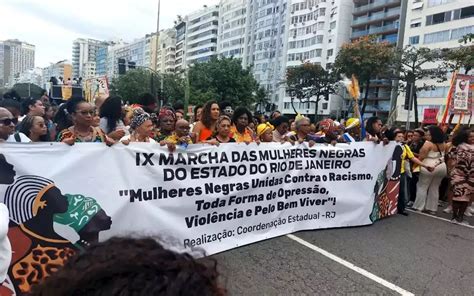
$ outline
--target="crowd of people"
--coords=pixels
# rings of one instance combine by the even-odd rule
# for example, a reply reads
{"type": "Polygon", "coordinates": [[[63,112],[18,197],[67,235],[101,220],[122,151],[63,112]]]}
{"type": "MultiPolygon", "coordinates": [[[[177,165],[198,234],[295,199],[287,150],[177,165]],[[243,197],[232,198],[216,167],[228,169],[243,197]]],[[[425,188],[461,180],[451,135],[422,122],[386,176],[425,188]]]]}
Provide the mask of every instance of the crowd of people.
{"type": "MultiPolygon", "coordinates": [[[[474,215],[473,201],[474,197],[474,131],[468,127],[457,127],[452,130],[433,125],[412,130],[386,126],[379,117],[371,117],[363,122],[358,118],[349,118],[338,121],[333,118],[327,118],[315,123],[302,114],[290,119],[276,110],[269,116],[262,114],[254,114],[246,107],[234,107],[227,103],[210,101],[202,106],[196,106],[189,122],[183,105],[167,106],[157,109],[153,95],[143,94],[138,104],[126,105],[120,97],[112,96],[105,99],[99,98],[92,103],[80,98],[73,98],[57,106],[45,96],[38,99],[27,99],[20,102],[14,99],[6,98],[0,101],[0,142],[14,142],[29,143],[57,141],[70,145],[95,142],[110,145],[128,145],[134,142],[150,143],[166,147],[171,151],[182,149],[194,144],[220,145],[228,143],[307,143],[310,148],[317,143],[329,145],[365,141],[386,145],[391,141],[397,142],[400,174],[400,191],[398,199],[398,214],[407,215],[406,207],[430,214],[437,214],[440,199],[447,200],[449,205],[443,212],[452,213],[452,223],[468,224],[464,217],[474,215]]],[[[187,255],[166,250],[153,239],[116,238],[91,246],[87,251],[77,255],[67,262],[61,272],[55,273],[40,285],[33,288],[32,295],[81,295],[86,292],[95,292],[99,295],[115,294],[117,287],[135,291],[158,292],[155,294],[225,295],[225,290],[218,285],[216,267],[204,264],[187,255]],[[135,252],[128,252],[132,250],[145,250],[149,255],[145,260],[135,252]],[[97,258],[109,258],[102,264],[97,264],[97,258]],[[73,280],[67,287],[63,285],[64,279],[73,280]],[[149,284],[144,291],[143,283],[149,284]]]]}
{"type": "Polygon", "coordinates": [[[448,200],[449,205],[444,211],[452,214],[453,223],[467,223],[463,216],[472,216],[474,209],[472,203],[474,190],[472,164],[474,160],[474,131],[468,127],[458,127],[452,132],[434,125],[407,131],[397,127],[387,127],[379,117],[369,117],[362,126],[359,118],[349,118],[340,122],[330,118],[324,119],[316,123],[304,116],[298,115],[294,118],[289,118],[275,110],[269,117],[262,114],[253,114],[247,107],[235,107],[225,102],[210,101],[202,106],[195,106],[190,122],[186,119],[183,105],[165,106],[158,110],[153,95],[143,94],[139,99],[139,104],[125,105],[120,97],[112,96],[105,99],[99,98],[92,103],[80,98],[73,98],[58,106],[52,104],[46,96],[36,99],[27,99],[21,102],[8,98],[0,101],[0,141],[13,142],[40,142],[57,141],[70,145],[81,142],[100,142],[110,145],[120,143],[126,145],[133,142],[146,142],[167,146],[169,150],[184,149],[193,144],[201,144],[218,145],[226,143],[247,143],[284,142],[297,143],[307,142],[310,147],[317,143],[333,144],[361,141],[384,142],[395,141],[401,145],[401,174],[398,213],[406,215],[405,206],[431,214],[436,214],[440,198],[448,200]]]}

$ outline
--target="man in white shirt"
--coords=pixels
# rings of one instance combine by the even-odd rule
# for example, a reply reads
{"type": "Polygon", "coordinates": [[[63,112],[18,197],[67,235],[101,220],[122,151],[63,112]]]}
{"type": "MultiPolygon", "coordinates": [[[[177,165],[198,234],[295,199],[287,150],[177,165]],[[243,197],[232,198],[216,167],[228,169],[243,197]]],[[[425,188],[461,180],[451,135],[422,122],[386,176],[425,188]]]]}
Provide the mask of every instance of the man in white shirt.
{"type": "Polygon", "coordinates": [[[31,141],[27,136],[21,133],[15,133],[15,128],[18,122],[17,118],[14,117],[11,112],[6,109],[7,108],[0,107],[0,142],[21,142],[26,143],[31,141]]]}

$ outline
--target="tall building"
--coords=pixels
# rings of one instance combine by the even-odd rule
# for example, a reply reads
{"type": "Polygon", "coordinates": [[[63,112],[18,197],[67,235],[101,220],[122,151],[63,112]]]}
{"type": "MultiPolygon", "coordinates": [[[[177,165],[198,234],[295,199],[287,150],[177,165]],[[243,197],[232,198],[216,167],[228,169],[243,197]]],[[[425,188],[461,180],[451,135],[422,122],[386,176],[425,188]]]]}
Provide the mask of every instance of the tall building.
{"type": "Polygon", "coordinates": [[[136,68],[154,69],[152,61],[156,59],[155,46],[156,48],[156,34],[146,34],[144,37],[137,39],[130,43],[120,43],[109,45],[107,52],[107,75],[111,78],[117,77],[118,73],[118,59],[124,59],[126,64],[133,62],[136,68]]]}
{"type": "Polygon", "coordinates": [[[247,17],[248,19],[247,8],[247,0],[222,0],[219,4],[219,17],[218,40],[218,54],[222,57],[230,57],[241,58],[243,66],[247,66],[249,56],[247,42],[250,37],[247,33],[247,17]]]}
{"type": "MultiPolygon", "coordinates": [[[[91,69],[91,62],[95,63],[99,49],[108,47],[108,42],[91,39],[86,39],[80,38],[73,42],[72,58],[73,70],[73,76],[76,78],[86,76],[85,69],[86,65],[88,71],[92,70],[91,69]]],[[[90,72],[86,73],[90,76],[90,72]]]]}
{"type": "Polygon", "coordinates": [[[56,77],[58,80],[61,76],[63,79],[63,81],[68,81],[69,79],[73,80],[72,69],[72,65],[70,61],[66,60],[62,60],[49,66],[42,69],[42,81],[41,86],[44,87],[50,81],[51,77],[56,77]]]}
{"type": "MultiPolygon", "coordinates": [[[[305,62],[321,65],[323,68],[328,69],[333,65],[338,52],[343,44],[350,41],[350,30],[353,5],[352,1],[336,0],[332,1],[314,0],[292,0],[290,9],[290,18],[287,57],[287,68],[297,66],[305,62]]],[[[343,101],[341,95],[332,95],[326,100],[321,99],[318,108],[318,115],[339,115],[342,108],[343,101]]],[[[313,115],[316,108],[316,104],[310,104],[298,102],[295,104],[298,112],[304,114],[313,115]]],[[[282,110],[285,113],[294,113],[290,97],[285,97],[282,110]]]]}
{"type": "MultiPolygon", "coordinates": [[[[472,1],[464,0],[434,0],[416,1],[408,0],[405,28],[405,34],[403,42],[403,46],[426,47],[431,49],[450,48],[455,48],[462,45],[457,41],[467,34],[474,33],[474,6],[472,1]]],[[[417,93],[418,103],[418,113],[421,122],[425,109],[443,109],[449,89],[451,74],[449,74],[446,82],[440,83],[430,79],[421,80],[417,82],[417,86],[430,85],[436,85],[431,89],[421,91],[417,93]]],[[[401,94],[398,98],[397,105],[397,121],[406,122],[408,113],[404,108],[405,94],[401,94]]],[[[426,64],[425,67],[430,68],[439,67],[440,63],[426,64]]],[[[462,122],[466,123],[469,121],[469,116],[466,116],[462,122]]],[[[411,121],[414,121],[414,116],[411,112],[411,121]]],[[[453,122],[459,121],[456,115],[453,122]]],[[[460,73],[464,73],[464,69],[460,69],[460,73]]]]}
{"type": "Polygon", "coordinates": [[[270,103],[277,105],[281,110],[285,93],[286,56],[288,41],[288,34],[289,16],[288,1],[280,0],[272,1],[249,1],[247,8],[247,34],[249,34],[248,42],[246,43],[248,55],[248,64],[253,66],[254,77],[267,92],[270,103]]]}
{"type": "Polygon", "coordinates": [[[178,73],[185,69],[186,53],[185,39],[186,35],[186,23],[183,19],[179,18],[175,26],[176,33],[176,37],[175,60],[175,72],[178,73]]]}
{"type": "Polygon", "coordinates": [[[185,49],[186,54],[185,61],[185,67],[191,64],[205,62],[209,61],[212,57],[217,56],[217,41],[218,31],[219,5],[206,6],[202,9],[185,17],[186,28],[185,49]]]}
{"type": "Polygon", "coordinates": [[[159,37],[159,45],[157,53],[157,71],[161,73],[174,73],[176,66],[176,30],[174,28],[161,31],[159,37]]]}
{"type": "MultiPolygon", "coordinates": [[[[353,0],[354,4],[353,14],[351,39],[354,40],[363,36],[376,35],[379,41],[389,42],[395,46],[401,47],[403,42],[403,36],[404,32],[403,28],[406,8],[406,1],[398,0],[353,0]]],[[[366,109],[366,116],[373,114],[383,117],[388,117],[393,107],[397,94],[395,88],[391,85],[397,85],[397,82],[380,77],[371,81],[366,109]]],[[[352,99],[349,99],[344,102],[344,109],[348,109],[352,99]]]]}
{"type": "Polygon", "coordinates": [[[102,76],[107,74],[107,61],[108,51],[108,47],[100,47],[97,52],[96,59],[95,58],[96,68],[96,75],[98,76],[102,76]]]}
{"type": "Polygon", "coordinates": [[[12,86],[19,78],[21,74],[29,70],[34,68],[35,60],[35,46],[31,44],[17,40],[16,38],[11,40],[7,40],[0,42],[0,55],[4,57],[0,61],[0,69],[4,68],[1,75],[0,73],[0,80],[3,80],[3,84],[8,86],[12,86]]]}

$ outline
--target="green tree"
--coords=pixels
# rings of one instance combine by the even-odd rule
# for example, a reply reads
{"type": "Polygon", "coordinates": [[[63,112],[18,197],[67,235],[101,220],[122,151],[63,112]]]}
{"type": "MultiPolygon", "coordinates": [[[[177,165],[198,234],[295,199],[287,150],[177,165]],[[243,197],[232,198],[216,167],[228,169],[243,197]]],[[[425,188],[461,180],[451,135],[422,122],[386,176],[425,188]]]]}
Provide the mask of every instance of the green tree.
{"type": "Polygon", "coordinates": [[[263,87],[259,87],[255,95],[256,99],[256,104],[255,109],[262,112],[264,111],[268,111],[274,108],[269,108],[270,101],[269,100],[267,91],[263,87]]]}
{"type": "Polygon", "coordinates": [[[188,74],[190,87],[190,103],[195,105],[204,103],[209,100],[223,101],[227,101],[236,106],[251,106],[257,102],[257,95],[259,86],[250,69],[243,69],[241,65],[241,60],[232,58],[213,58],[208,62],[195,64],[189,68],[188,74]]]}
{"type": "Polygon", "coordinates": [[[464,46],[461,44],[466,44],[472,41],[474,34],[466,34],[463,38],[459,40],[460,46],[456,48],[452,48],[442,49],[442,57],[445,61],[445,66],[454,71],[459,70],[463,67],[465,74],[469,74],[467,73],[474,68],[474,45],[470,45],[464,46]]]}
{"type": "Polygon", "coordinates": [[[122,97],[125,101],[132,103],[137,103],[138,98],[141,94],[145,93],[149,93],[154,94],[158,93],[160,83],[159,79],[157,75],[152,75],[152,72],[146,69],[137,68],[132,70],[127,71],[126,74],[118,76],[117,78],[113,79],[110,87],[112,95],[118,95],[122,97]]]}
{"type": "Polygon", "coordinates": [[[328,71],[318,64],[307,63],[295,67],[289,68],[287,71],[286,77],[287,91],[289,92],[293,109],[296,114],[296,109],[294,106],[294,100],[297,99],[302,103],[310,104],[315,103],[315,115],[314,120],[317,121],[317,114],[320,100],[323,99],[328,100],[330,94],[334,94],[336,91],[338,79],[334,72],[328,71]]]}
{"type": "Polygon", "coordinates": [[[404,50],[397,50],[394,66],[395,66],[395,77],[401,81],[402,89],[406,91],[413,85],[413,100],[415,116],[415,123],[418,127],[419,120],[417,95],[418,91],[430,89],[436,86],[424,83],[422,86],[416,86],[416,82],[420,80],[429,78],[434,79],[438,82],[442,82],[446,80],[447,70],[443,67],[426,67],[431,63],[439,61],[441,57],[439,51],[435,50],[431,50],[428,48],[407,46],[404,50]]]}
{"type": "Polygon", "coordinates": [[[185,95],[185,81],[183,77],[178,74],[170,73],[172,74],[163,74],[163,92],[164,102],[172,105],[179,101],[184,101],[185,95]]]}
{"type": "Polygon", "coordinates": [[[362,100],[362,105],[361,114],[364,114],[366,108],[371,79],[375,79],[380,77],[389,76],[388,69],[391,69],[395,56],[394,48],[387,42],[378,42],[375,36],[366,36],[356,40],[351,43],[347,43],[342,46],[336,58],[335,65],[336,70],[340,73],[350,77],[354,74],[358,79],[363,90],[364,88],[364,96],[362,100]]]}

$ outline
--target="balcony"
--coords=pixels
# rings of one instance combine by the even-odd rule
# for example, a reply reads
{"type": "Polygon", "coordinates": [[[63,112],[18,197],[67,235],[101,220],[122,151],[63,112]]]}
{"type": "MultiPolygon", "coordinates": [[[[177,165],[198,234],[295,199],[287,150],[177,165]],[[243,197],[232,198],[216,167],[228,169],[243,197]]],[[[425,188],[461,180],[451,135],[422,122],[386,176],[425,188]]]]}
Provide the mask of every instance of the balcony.
{"type": "Polygon", "coordinates": [[[353,14],[358,14],[372,10],[377,8],[381,8],[387,6],[393,7],[398,6],[401,4],[401,0],[375,0],[374,2],[370,3],[369,4],[354,8],[353,14]]]}
{"type": "Polygon", "coordinates": [[[400,9],[396,9],[386,12],[382,12],[373,14],[370,16],[360,17],[352,21],[352,26],[364,24],[369,23],[376,21],[380,21],[388,19],[392,17],[399,17],[400,15],[400,9]]]}
{"type": "Polygon", "coordinates": [[[367,30],[353,32],[351,38],[355,38],[368,35],[383,33],[391,31],[397,31],[399,26],[398,23],[394,23],[392,24],[379,27],[374,27],[367,30]]]}

